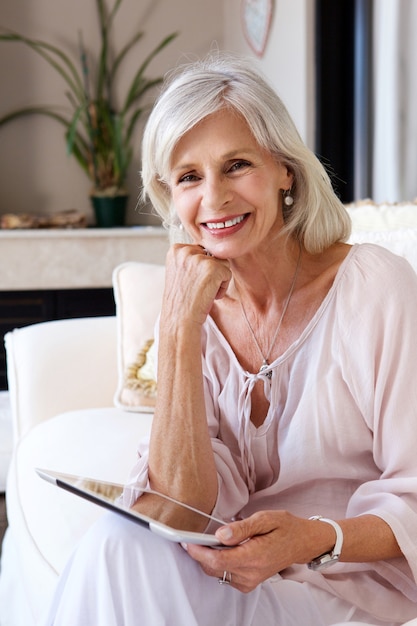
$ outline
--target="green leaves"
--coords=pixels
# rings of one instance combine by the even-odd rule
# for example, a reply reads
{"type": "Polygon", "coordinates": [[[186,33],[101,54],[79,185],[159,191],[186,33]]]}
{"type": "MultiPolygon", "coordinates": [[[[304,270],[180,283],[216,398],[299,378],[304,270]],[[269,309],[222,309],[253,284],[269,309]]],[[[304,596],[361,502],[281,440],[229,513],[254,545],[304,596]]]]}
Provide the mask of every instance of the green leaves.
{"type": "Polygon", "coordinates": [[[62,77],[67,84],[73,94],[79,99],[83,91],[83,86],[78,72],[74,64],[68,56],[57,47],[46,42],[35,40],[13,32],[9,32],[4,34],[0,34],[0,41],[19,42],[26,45],[46,60],[62,77]]]}
{"type": "Polygon", "coordinates": [[[0,119],[0,126],[25,116],[39,114],[52,118],[64,126],[67,152],[75,157],[77,161],[93,182],[95,188],[100,190],[109,187],[123,187],[133,152],[132,143],[136,124],[147,108],[142,104],[145,95],[162,81],[162,77],[148,78],[146,72],[151,62],[178,34],[173,33],[164,38],[145,58],[135,73],[124,97],[120,111],[115,110],[113,102],[113,92],[115,81],[124,61],[145,35],[142,31],[136,32],[114,56],[114,60],[110,60],[110,40],[111,28],[123,0],[115,0],[109,12],[103,0],[96,0],[97,10],[101,39],[101,47],[94,61],[95,89],[91,84],[92,75],[89,58],[83,44],[82,33],[79,34],[79,58],[76,63],[62,50],[49,42],[39,41],[11,31],[0,33],[0,42],[12,42],[24,44],[42,57],[62,78],[66,86],[66,92],[72,111],[67,117],[58,112],[55,107],[39,106],[26,107],[10,113],[0,119]]]}

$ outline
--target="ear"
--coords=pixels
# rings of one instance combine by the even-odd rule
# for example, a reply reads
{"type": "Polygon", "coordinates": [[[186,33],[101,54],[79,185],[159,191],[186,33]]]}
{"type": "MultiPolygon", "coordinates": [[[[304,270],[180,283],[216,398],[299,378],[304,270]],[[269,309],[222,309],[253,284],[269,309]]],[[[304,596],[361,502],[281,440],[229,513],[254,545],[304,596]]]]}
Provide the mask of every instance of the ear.
{"type": "Polygon", "coordinates": [[[280,185],[280,190],[283,192],[290,191],[293,185],[295,180],[295,176],[293,171],[289,165],[283,161],[278,161],[278,165],[280,169],[279,179],[280,185]]]}
{"type": "Polygon", "coordinates": [[[284,187],[284,190],[289,191],[290,191],[294,184],[295,178],[295,176],[292,170],[287,166],[285,166],[286,170],[286,175],[288,186],[284,187]]]}

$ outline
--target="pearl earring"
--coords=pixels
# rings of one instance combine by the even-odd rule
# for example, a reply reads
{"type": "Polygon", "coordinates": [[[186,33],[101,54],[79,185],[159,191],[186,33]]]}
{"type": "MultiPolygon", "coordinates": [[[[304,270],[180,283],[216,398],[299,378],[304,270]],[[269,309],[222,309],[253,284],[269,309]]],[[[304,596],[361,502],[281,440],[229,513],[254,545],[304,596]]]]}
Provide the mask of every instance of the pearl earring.
{"type": "Polygon", "coordinates": [[[284,199],[284,203],[287,207],[291,207],[293,204],[294,203],[294,199],[292,195],[291,194],[291,188],[288,189],[283,191],[284,199]]]}

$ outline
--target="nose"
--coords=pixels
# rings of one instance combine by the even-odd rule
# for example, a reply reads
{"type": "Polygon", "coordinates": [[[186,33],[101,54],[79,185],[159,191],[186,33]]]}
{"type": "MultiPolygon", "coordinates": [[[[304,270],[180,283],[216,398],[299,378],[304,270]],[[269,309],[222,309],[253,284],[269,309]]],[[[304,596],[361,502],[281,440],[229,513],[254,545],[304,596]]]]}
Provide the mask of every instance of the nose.
{"type": "Polygon", "coordinates": [[[219,210],[221,209],[232,200],[233,195],[229,180],[224,176],[215,175],[206,177],[204,184],[202,202],[203,208],[213,211],[219,210]]]}

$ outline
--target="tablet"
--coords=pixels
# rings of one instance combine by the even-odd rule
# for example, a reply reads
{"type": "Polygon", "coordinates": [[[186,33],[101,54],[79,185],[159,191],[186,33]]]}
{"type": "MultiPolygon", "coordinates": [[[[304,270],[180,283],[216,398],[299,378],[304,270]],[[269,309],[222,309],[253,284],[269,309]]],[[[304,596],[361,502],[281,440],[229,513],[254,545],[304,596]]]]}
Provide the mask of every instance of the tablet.
{"type": "Polygon", "coordinates": [[[145,527],[155,534],[174,542],[192,543],[215,547],[222,547],[221,543],[214,534],[202,532],[196,532],[190,529],[190,524],[201,524],[201,517],[205,526],[211,521],[218,527],[226,523],[172,498],[149,489],[144,489],[134,509],[123,506],[122,496],[125,486],[120,484],[102,481],[82,476],[61,473],[49,470],[37,468],[36,471],[41,478],[59,487],[121,515],[145,527]],[[149,507],[142,506],[147,514],[139,510],[141,502],[144,506],[147,493],[152,497],[152,513],[149,512],[149,507]]]}

